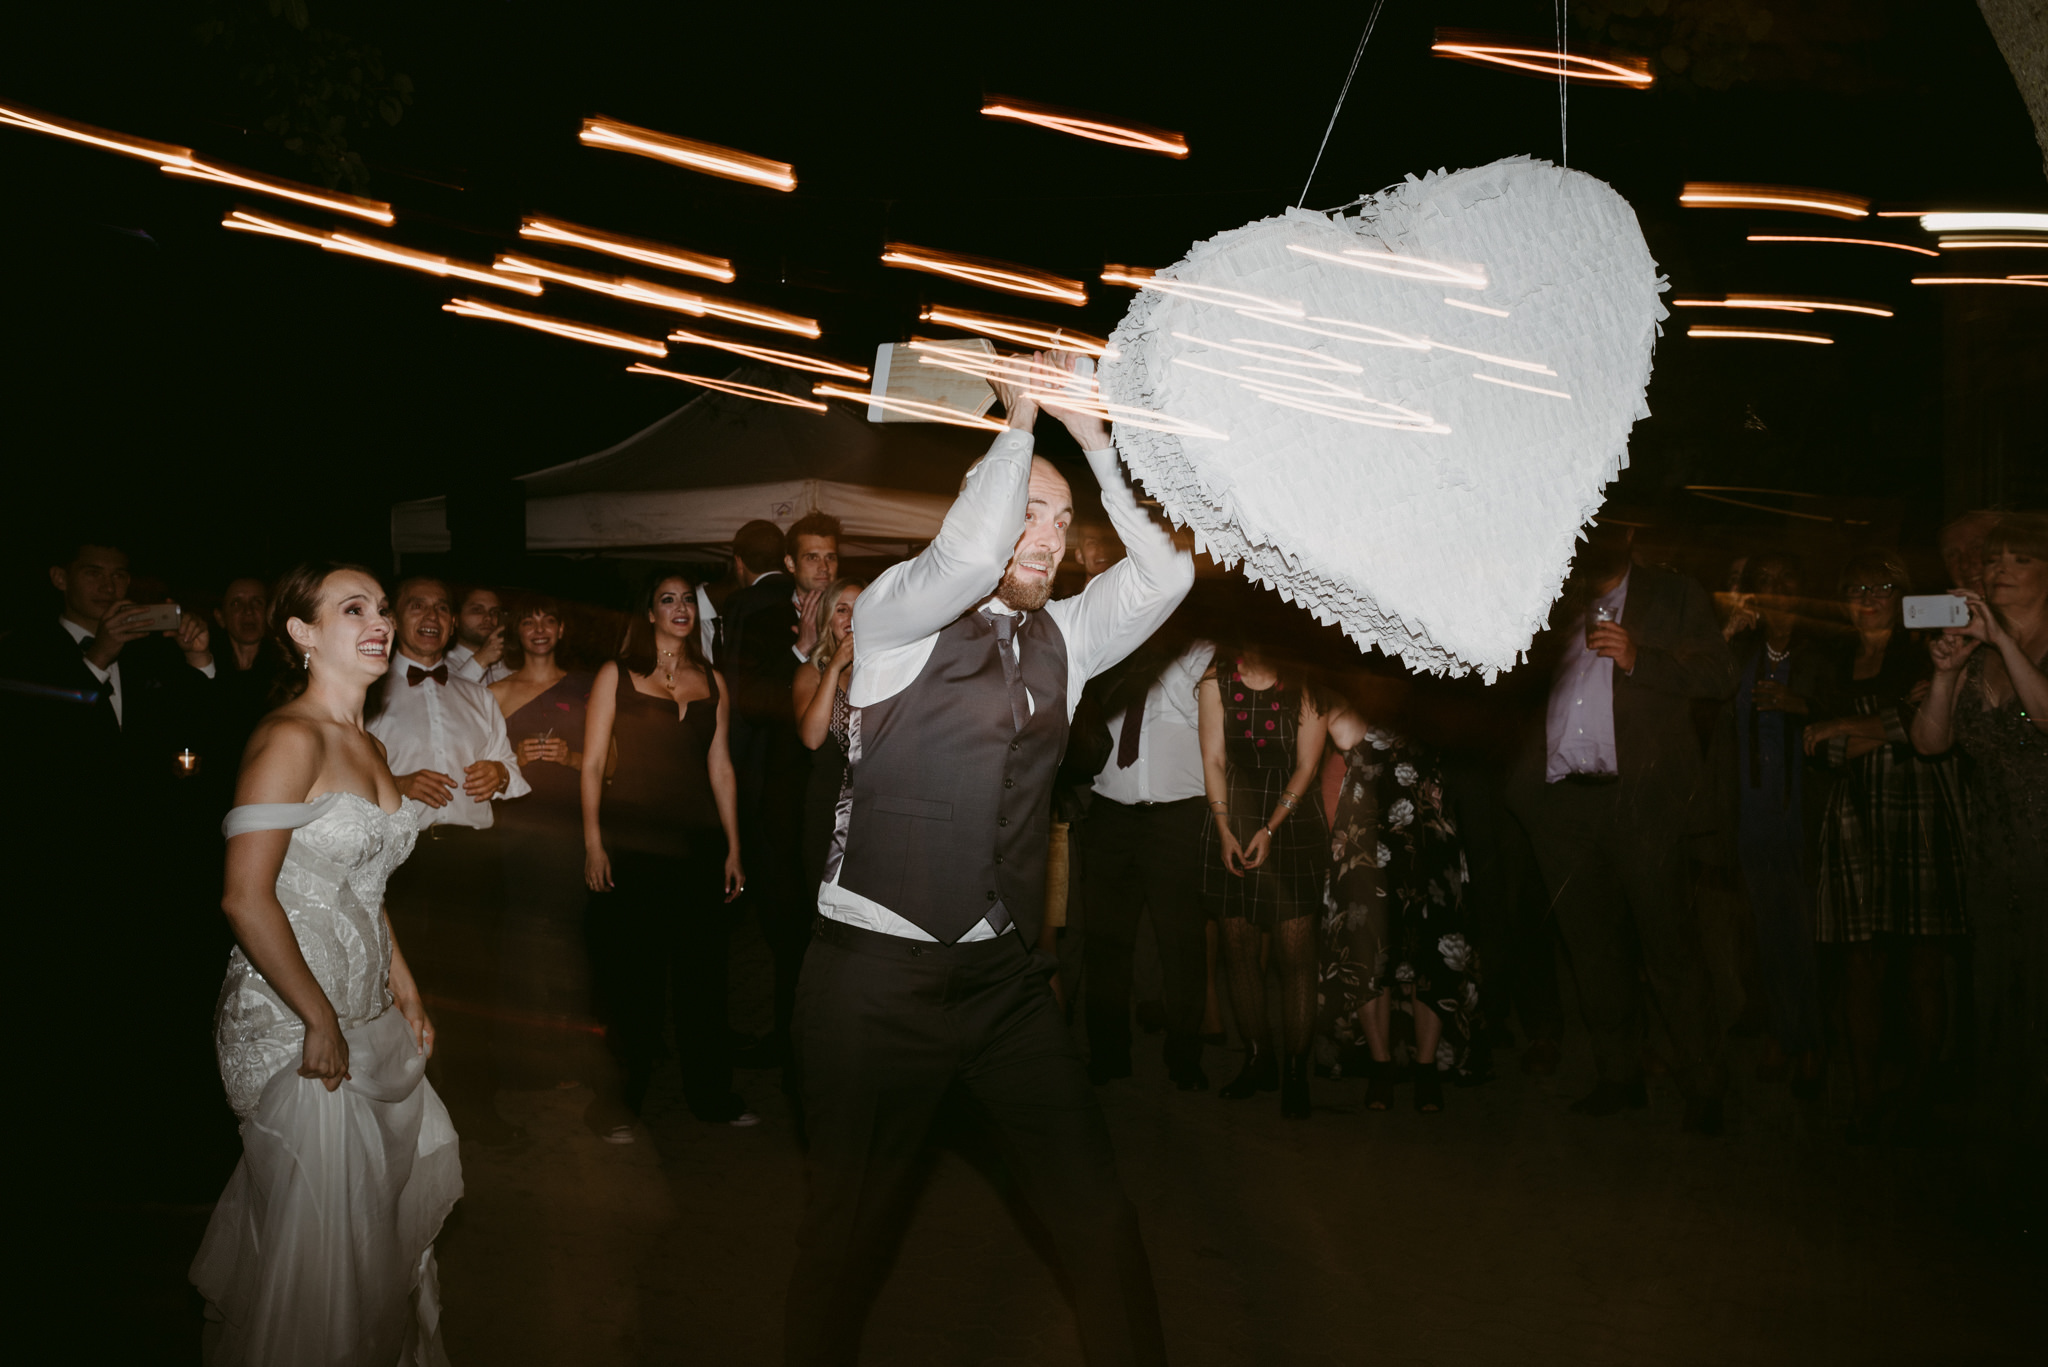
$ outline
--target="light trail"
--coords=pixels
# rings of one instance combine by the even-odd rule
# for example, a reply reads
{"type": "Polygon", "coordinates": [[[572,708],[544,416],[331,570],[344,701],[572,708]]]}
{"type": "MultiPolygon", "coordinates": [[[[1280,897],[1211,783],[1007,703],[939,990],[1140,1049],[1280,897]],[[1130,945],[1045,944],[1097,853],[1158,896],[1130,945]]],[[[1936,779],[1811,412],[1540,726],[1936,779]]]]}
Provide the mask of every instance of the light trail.
{"type": "Polygon", "coordinates": [[[222,227],[234,231],[272,236],[313,245],[332,251],[443,277],[451,277],[534,296],[542,294],[542,286],[534,278],[459,264],[436,254],[353,236],[343,232],[312,229],[280,219],[267,218],[239,207],[222,220],[222,227]]]}
{"type": "Polygon", "coordinates": [[[921,310],[920,320],[1040,349],[1070,351],[1101,357],[1116,355],[1105,339],[1025,320],[944,306],[931,306],[921,310]]]}
{"type": "Polygon", "coordinates": [[[1708,299],[1675,299],[1670,301],[1673,307],[1702,307],[1770,310],[1803,313],[1811,313],[1813,309],[1782,304],[1760,303],[1740,303],[1725,299],[1716,300],[1708,299]]]}
{"type": "Polygon", "coordinates": [[[1243,338],[1233,338],[1230,345],[1183,332],[1175,331],[1171,335],[1177,339],[1259,360],[1293,365],[1308,369],[1331,370],[1341,373],[1363,374],[1363,367],[1309,349],[1243,338]],[[1305,359],[1297,360],[1270,355],[1271,350],[1293,353],[1305,359]],[[1266,348],[1261,350],[1244,348],[1266,348]]]}
{"type": "Polygon", "coordinates": [[[1570,401],[1572,395],[1562,391],[1547,389],[1510,380],[1475,372],[1472,378],[1494,384],[1570,401]]]}
{"type": "Polygon", "coordinates": [[[1752,328],[1748,329],[1702,325],[1695,325],[1687,329],[1687,337],[1786,341],[1825,345],[1833,344],[1833,338],[1825,334],[1807,333],[1781,329],[1752,328]]]}
{"type": "Polygon", "coordinates": [[[611,276],[511,254],[499,254],[494,260],[494,269],[535,276],[643,305],[667,309],[696,317],[713,317],[743,325],[817,339],[822,333],[816,321],[759,306],[739,304],[628,277],[611,276]]]}
{"type": "Polygon", "coordinates": [[[1869,201],[1862,197],[1806,187],[1709,182],[1688,182],[1684,186],[1678,201],[1689,208],[1755,208],[1819,214],[1849,219],[1869,217],[1869,201]]]}
{"type": "Polygon", "coordinates": [[[1030,123],[1058,132],[1134,150],[1184,159],[1190,152],[1183,134],[1133,122],[1116,121],[1077,111],[999,96],[986,98],[980,112],[986,117],[1030,123]]]}
{"type": "Polygon", "coordinates": [[[1228,440],[1228,434],[1149,409],[1095,400],[1081,400],[1070,394],[1058,391],[1026,390],[1022,396],[1046,408],[1087,412],[1118,425],[1210,440],[1228,440]]]}
{"type": "Polygon", "coordinates": [[[258,194],[295,201],[390,226],[395,217],[388,203],[324,190],[292,181],[195,160],[184,163],[164,164],[159,168],[168,174],[233,186],[258,194]]]}
{"type": "Polygon", "coordinates": [[[1676,307],[1711,307],[1787,311],[1803,313],[1822,312],[1838,312],[1888,318],[1894,316],[1894,311],[1879,304],[1866,301],[1792,295],[1730,294],[1719,300],[1701,299],[1674,299],[1670,302],[1676,307]]]}
{"type": "Polygon", "coordinates": [[[626,373],[655,376],[684,382],[738,396],[797,408],[822,414],[829,413],[829,406],[779,391],[728,380],[676,372],[638,362],[628,367],[626,373]]]}
{"type": "Polygon", "coordinates": [[[754,346],[685,330],[671,332],[668,340],[687,345],[707,347],[794,369],[857,381],[868,381],[870,372],[865,368],[850,366],[819,358],[768,348],[754,346]]]}
{"type": "Polygon", "coordinates": [[[664,358],[668,349],[661,343],[618,331],[503,307],[472,299],[457,299],[443,305],[443,310],[462,316],[502,322],[582,342],[664,358]]]}
{"type": "Polygon", "coordinates": [[[1789,235],[1749,235],[1746,240],[1752,242],[1803,243],[1822,243],[1842,245],[1857,245],[1887,248],[1933,257],[1940,255],[1937,250],[1901,243],[1875,239],[1865,239],[1823,236],[1789,235]]]}
{"type": "Polygon", "coordinates": [[[2006,285],[2037,286],[2048,285],[2046,281],[2018,276],[1992,277],[1941,276],[1937,277],[1915,277],[1910,282],[1915,285],[2006,285]]]}
{"type": "Polygon", "coordinates": [[[1247,305],[1262,313],[1277,313],[1296,318],[1305,316],[1305,310],[1300,306],[1238,291],[1180,281],[1133,268],[1111,266],[1102,271],[1103,282],[1144,291],[1151,291],[1189,299],[1197,303],[1231,307],[1242,311],[1247,305]]]}
{"type": "Polygon", "coordinates": [[[1468,301],[1456,299],[1447,296],[1442,300],[1445,304],[1455,307],[1498,317],[1507,317],[1511,315],[1509,310],[1491,307],[1468,301]]]}
{"type": "Polygon", "coordinates": [[[988,431],[1009,431],[1007,423],[990,418],[971,415],[940,405],[851,390],[833,384],[821,384],[813,386],[812,395],[841,399],[904,414],[913,418],[988,431]]]}
{"type": "Polygon", "coordinates": [[[1970,249],[2039,249],[2048,248],[2048,237],[2034,238],[1985,238],[1944,236],[1939,239],[1941,250],[1970,249]]]}
{"type": "Polygon", "coordinates": [[[1050,299],[1075,306],[1086,305],[1088,298],[1083,282],[1026,266],[960,254],[942,252],[901,243],[885,243],[881,261],[892,267],[948,276],[982,287],[1030,297],[1050,299]]]}
{"type": "Polygon", "coordinates": [[[1398,277],[1484,290],[1489,282],[1483,268],[1463,268],[1396,253],[1346,249],[1341,254],[1326,252],[1300,244],[1289,243],[1289,250],[1326,261],[1398,277]]]}
{"type": "Polygon", "coordinates": [[[1920,219],[1921,227],[1929,233],[1970,232],[2048,232],[2048,213],[1982,212],[1941,211],[1924,214],[1920,219]]]}
{"type": "Polygon", "coordinates": [[[644,239],[609,232],[549,218],[527,217],[522,220],[521,237],[557,243],[615,256],[663,269],[729,283],[736,279],[729,260],[687,251],[644,239]]]}
{"type": "Polygon", "coordinates": [[[583,120],[578,138],[587,145],[656,159],[706,174],[786,192],[795,189],[796,182],[791,165],[710,143],[684,138],[604,118],[594,117],[583,120]]]}
{"type": "Polygon", "coordinates": [[[1501,67],[1555,81],[1562,75],[1565,80],[1645,90],[1655,83],[1647,57],[1622,56],[1595,57],[1577,53],[1561,55],[1556,49],[1533,45],[1518,39],[1460,30],[1437,28],[1430,51],[1439,56],[1463,62],[1501,67]]]}
{"type": "Polygon", "coordinates": [[[193,152],[188,148],[137,138],[88,124],[58,117],[20,105],[0,105],[0,124],[86,145],[121,155],[152,162],[164,166],[193,164],[193,152]]]}
{"type": "Polygon", "coordinates": [[[1317,316],[1310,316],[1297,321],[1298,315],[1278,315],[1257,310],[1236,309],[1240,316],[1300,332],[1368,345],[1395,347],[1400,349],[1429,350],[1429,341],[1376,326],[1317,316]],[[1331,327],[1354,329],[1350,332],[1330,331],[1331,327]],[[1364,337],[1361,332],[1377,335],[1364,337]],[[1321,328],[1310,324],[1325,324],[1321,328]]]}

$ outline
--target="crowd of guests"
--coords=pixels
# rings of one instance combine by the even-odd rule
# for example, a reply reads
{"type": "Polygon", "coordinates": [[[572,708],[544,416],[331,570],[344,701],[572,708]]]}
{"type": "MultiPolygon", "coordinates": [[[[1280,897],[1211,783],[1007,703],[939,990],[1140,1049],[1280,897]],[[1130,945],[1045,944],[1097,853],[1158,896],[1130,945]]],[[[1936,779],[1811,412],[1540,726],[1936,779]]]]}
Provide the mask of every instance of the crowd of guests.
{"type": "MultiPolygon", "coordinates": [[[[1405,1082],[1417,1111],[1442,1111],[1448,1086],[1484,1083],[1511,1042],[1528,1072],[1554,1072],[1568,1010],[1591,1037],[1596,1082],[1571,1110],[1595,1117],[1650,1105],[1649,1074],[1669,1074],[1692,1132],[1724,1130],[1728,1034],[1761,1034],[1756,1077],[1813,1102],[1839,1077],[1851,1141],[1926,1138],[1959,1095],[1996,1130],[2041,1136],[2048,971],[2048,517],[1971,514],[1943,530],[1948,585],[1917,586],[1900,554],[1866,547],[1824,565],[1776,547],[1743,556],[1720,594],[1653,560],[1623,520],[1597,523],[1527,664],[1489,692],[1450,695],[1318,659],[1271,598],[1209,584],[1084,696],[1058,779],[1045,933],[1050,984],[1084,1028],[1096,1084],[1131,1077],[1135,1032],[1159,1032],[1172,1084],[1203,1092],[1217,1047],[1238,1044],[1216,1093],[1236,1103],[1277,1091],[1284,1116],[1308,1118],[1313,1074],[1362,1078],[1365,1108],[1385,1110],[1405,1082]],[[1924,587],[1964,606],[1956,626],[1914,630],[1901,606],[1924,587]]],[[[427,808],[418,848],[387,889],[391,919],[438,1004],[437,1082],[464,1137],[488,1143],[511,1135],[491,1100],[501,1088],[589,1084],[596,1132],[631,1144],[660,1058],[674,1056],[689,1112],[704,1123],[757,1125],[735,1081],[746,1070],[787,1070],[796,986],[860,737],[848,685],[862,665],[853,614],[864,580],[841,575],[839,523],[815,511],[787,527],[749,522],[718,566],[656,569],[623,615],[513,589],[408,576],[389,587],[396,640],[368,722],[403,793],[427,808]],[[751,912],[771,952],[775,976],[765,1035],[733,1031],[728,935],[751,912]]],[[[284,659],[265,577],[232,578],[204,614],[136,590],[125,552],[104,535],[72,541],[51,555],[52,620],[19,622],[0,643],[7,704],[53,787],[13,827],[97,882],[54,890],[40,948],[74,954],[94,908],[125,907],[107,981],[159,1005],[201,1058],[223,931],[196,916],[219,886],[217,827],[241,747],[270,704],[284,659]],[[108,865],[111,842],[144,857],[108,865]]],[[[1085,580],[1117,561],[1115,535],[1084,522],[1067,573],[1085,580]]]]}

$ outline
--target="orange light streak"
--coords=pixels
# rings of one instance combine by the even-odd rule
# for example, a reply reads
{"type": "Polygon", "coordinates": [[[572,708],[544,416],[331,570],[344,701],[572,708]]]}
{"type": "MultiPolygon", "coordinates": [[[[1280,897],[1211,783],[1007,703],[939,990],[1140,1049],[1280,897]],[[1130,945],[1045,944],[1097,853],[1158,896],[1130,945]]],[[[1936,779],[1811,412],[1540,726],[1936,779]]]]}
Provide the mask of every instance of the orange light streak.
{"type": "Polygon", "coordinates": [[[1702,325],[1688,327],[1687,333],[1689,337],[1768,340],[1799,342],[1826,345],[1833,345],[1833,338],[1824,334],[1806,333],[1783,329],[1753,328],[1749,329],[1702,325]]]}
{"type": "Polygon", "coordinates": [[[443,310],[462,316],[503,322],[587,343],[660,357],[668,355],[666,347],[658,342],[613,330],[489,304],[475,299],[455,299],[442,306],[443,310]]]}
{"type": "Polygon", "coordinates": [[[1567,400],[1571,400],[1571,395],[1566,392],[1539,387],[1475,372],[1473,378],[1482,381],[1546,396],[1567,400]]]}
{"type": "Polygon", "coordinates": [[[1560,54],[1557,50],[1519,40],[1462,30],[1438,28],[1430,50],[1441,57],[1464,62],[1502,67],[1556,81],[1561,74],[1565,80],[1638,89],[1648,89],[1655,81],[1647,58],[1612,54],[1602,58],[1579,53],[1560,54]]]}
{"type": "Polygon", "coordinates": [[[1297,244],[1289,244],[1289,250],[1335,263],[1394,276],[1476,289],[1486,289],[1488,280],[1483,268],[1467,269],[1391,252],[1346,249],[1339,255],[1297,244]]]}
{"type": "Polygon", "coordinates": [[[1705,307],[1751,309],[1811,313],[1813,309],[1783,304],[1738,302],[1727,299],[1673,299],[1669,302],[1675,307],[1705,307]]]}
{"type": "Polygon", "coordinates": [[[786,192],[795,189],[796,182],[791,165],[713,144],[680,137],[599,117],[583,119],[579,138],[586,145],[648,157],[711,175],[786,192]]]}
{"type": "Polygon", "coordinates": [[[899,268],[944,275],[988,288],[1029,297],[1046,298],[1077,306],[1087,304],[1088,297],[1083,282],[1025,266],[966,255],[941,252],[892,241],[883,245],[882,264],[899,268]]]}
{"type": "Polygon", "coordinates": [[[532,278],[463,265],[436,254],[334,232],[312,229],[282,220],[266,218],[244,209],[236,209],[222,220],[222,226],[230,230],[277,237],[443,277],[451,277],[535,296],[542,294],[542,286],[532,278]]]}
{"type": "Polygon", "coordinates": [[[1446,296],[1443,301],[1446,305],[1499,317],[1507,317],[1511,315],[1509,310],[1491,307],[1468,301],[1456,299],[1446,296]]]}
{"type": "Polygon", "coordinates": [[[735,323],[817,339],[822,333],[816,321],[758,306],[738,304],[627,277],[611,276],[510,254],[499,254],[494,260],[494,269],[530,275],[636,303],[681,312],[693,317],[713,317],[735,323]]]}
{"type": "Polygon", "coordinates": [[[0,124],[80,143],[122,155],[150,161],[163,166],[192,164],[192,149],[132,137],[92,125],[61,118],[22,106],[0,106],[0,124]]]}
{"type": "Polygon", "coordinates": [[[1923,230],[1933,233],[1996,232],[2048,232],[2048,214],[2019,212],[1940,211],[1923,214],[1920,219],[1923,230]]]}
{"type": "Polygon", "coordinates": [[[867,381],[870,377],[867,369],[794,353],[744,344],[686,330],[676,330],[669,335],[669,341],[689,345],[713,348],[754,359],[803,371],[858,381],[867,381]]]}
{"type": "Polygon", "coordinates": [[[729,260],[687,251],[644,239],[609,232],[549,218],[527,217],[522,220],[521,237],[553,242],[620,257],[657,268],[730,283],[736,278],[729,260]]]}
{"type": "Polygon", "coordinates": [[[993,95],[987,99],[980,111],[984,116],[1034,124],[1051,130],[1134,150],[1184,158],[1190,153],[1183,134],[1138,123],[1108,120],[1076,111],[993,95]]]}
{"type": "Polygon", "coordinates": [[[816,396],[838,398],[891,411],[901,412],[916,418],[982,430],[999,432],[1008,430],[1006,422],[971,415],[939,405],[852,390],[837,385],[820,384],[814,386],[812,392],[816,396]]]}
{"type": "Polygon", "coordinates": [[[809,401],[797,396],[766,388],[723,379],[686,374],[656,367],[640,362],[629,366],[626,373],[655,376],[684,382],[739,396],[797,408],[822,414],[830,412],[828,405],[809,401]]]}
{"type": "Polygon", "coordinates": [[[1300,319],[1306,311],[1299,305],[1223,288],[1195,284],[1149,274],[1112,279],[1109,272],[1105,270],[1103,277],[1106,282],[1186,298],[1198,303],[1229,307],[1241,313],[1277,314],[1300,319]]]}
{"type": "Polygon", "coordinates": [[[1731,293],[1725,297],[1731,306],[1791,309],[1801,311],[1839,312],[1886,318],[1895,316],[1892,310],[1874,302],[1827,297],[1789,296],[1731,293]]]}
{"type": "Polygon", "coordinates": [[[2039,249],[2048,248],[2048,237],[2034,238],[1968,238],[1944,236],[1939,239],[1942,250],[1967,249],[2039,249]]]}
{"type": "Polygon", "coordinates": [[[1099,357],[1116,355],[1106,340],[1056,327],[1041,325],[1025,320],[942,306],[930,306],[920,312],[920,320],[1040,349],[1071,351],[1099,357]]]}
{"type": "Polygon", "coordinates": [[[1052,383],[1060,386],[1077,385],[1088,391],[1098,390],[1099,382],[1094,377],[1077,375],[1057,367],[1033,363],[1027,357],[978,355],[914,339],[909,345],[910,349],[920,353],[920,363],[974,375],[984,379],[1014,380],[1027,385],[1052,383]]]}
{"type": "Polygon", "coordinates": [[[159,168],[169,174],[234,186],[258,194],[296,201],[390,226],[395,217],[388,203],[324,190],[296,182],[195,160],[182,163],[166,163],[159,168]]]}
{"type": "Polygon", "coordinates": [[[1026,390],[1022,396],[1046,408],[1087,412],[1118,425],[1212,440],[1227,440],[1229,435],[1149,409],[1094,400],[1084,400],[1060,391],[1026,390]]]}
{"type": "Polygon", "coordinates": [[[1785,235],[1749,235],[1746,240],[1752,242],[1823,243],[1847,245],[1862,245],[1889,248],[1932,257],[1940,255],[1936,250],[1902,243],[1873,239],[1859,239],[1825,236],[1785,235]]]}
{"type": "Polygon", "coordinates": [[[1858,196],[1806,187],[1707,182],[1688,182],[1684,186],[1678,202],[1688,207],[1707,208],[1760,208],[1819,214],[1850,219],[1869,217],[1869,200],[1858,196]]]}
{"type": "Polygon", "coordinates": [[[2048,281],[2017,276],[1997,277],[1978,277],[1943,276],[1939,277],[1916,277],[1910,282],[1915,285],[2003,285],[2048,286],[2048,281]]]}
{"type": "Polygon", "coordinates": [[[1141,288],[1143,281],[1152,278],[1156,272],[1147,268],[1111,263],[1106,264],[1099,277],[1103,282],[1133,288],[1141,288]]]}

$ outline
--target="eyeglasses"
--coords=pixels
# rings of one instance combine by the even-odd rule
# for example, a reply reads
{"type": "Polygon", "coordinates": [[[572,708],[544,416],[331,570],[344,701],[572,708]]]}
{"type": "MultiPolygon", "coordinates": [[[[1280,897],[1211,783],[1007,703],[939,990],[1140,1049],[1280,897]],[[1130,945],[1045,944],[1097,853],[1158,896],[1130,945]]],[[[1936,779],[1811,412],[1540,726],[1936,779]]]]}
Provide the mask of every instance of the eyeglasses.
{"type": "Polygon", "coordinates": [[[1888,582],[1877,584],[1863,584],[1847,586],[1844,591],[1845,597],[1852,600],[1888,598],[1895,593],[1897,587],[1893,584],[1888,582]]]}

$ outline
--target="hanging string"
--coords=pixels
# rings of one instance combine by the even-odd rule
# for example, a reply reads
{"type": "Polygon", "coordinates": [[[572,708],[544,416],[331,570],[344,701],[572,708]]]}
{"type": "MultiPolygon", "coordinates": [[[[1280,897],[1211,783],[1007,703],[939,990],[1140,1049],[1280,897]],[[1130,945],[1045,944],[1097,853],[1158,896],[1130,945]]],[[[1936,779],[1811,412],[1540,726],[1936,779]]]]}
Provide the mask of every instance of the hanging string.
{"type": "Polygon", "coordinates": [[[1376,0],[1334,109],[1296,207],[1304,206],[1317,169],[1355,75],[1385,0],[1376,0]]]}
{"type": "Polygon", "coordinates": [[[1567,0],[1554,0],[1558,47],[1558,84],[1560,119],[1560,163],[1562,168],[1569,169],[1566,92],[1567,88],[1566,70],[1567,42],[1565,25],[1567,0]]]}

